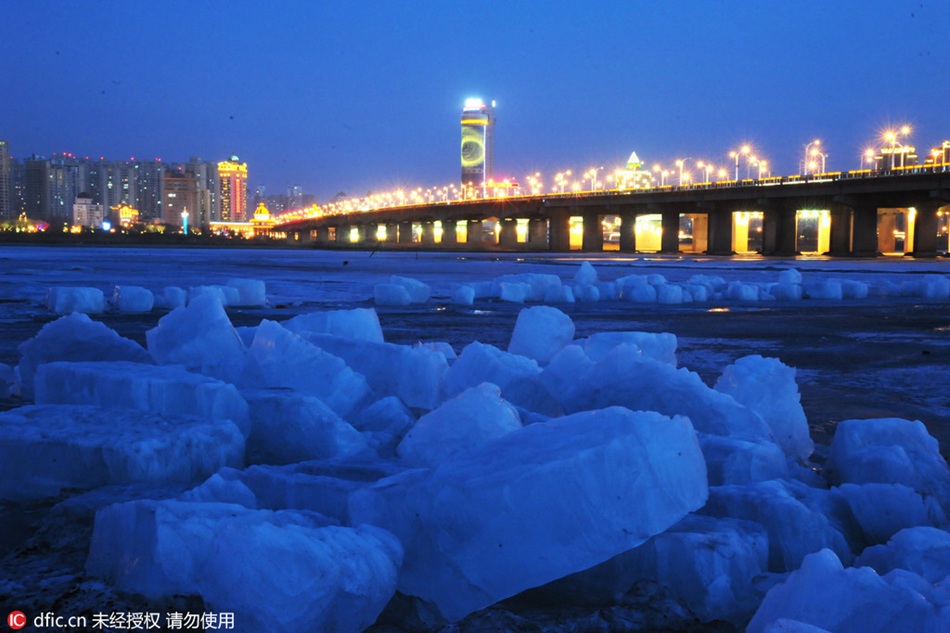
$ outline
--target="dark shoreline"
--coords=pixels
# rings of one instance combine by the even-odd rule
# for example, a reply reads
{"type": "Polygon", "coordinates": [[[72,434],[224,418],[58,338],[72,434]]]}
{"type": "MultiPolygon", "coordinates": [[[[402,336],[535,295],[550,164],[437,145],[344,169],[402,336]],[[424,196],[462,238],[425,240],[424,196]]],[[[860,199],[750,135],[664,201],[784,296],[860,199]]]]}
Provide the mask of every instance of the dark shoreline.
{"type": "Polygon", "coordinates": [[[169,235],[154,233],[122,234],[86,233],[76,234],[70,233],[48,232],[28,233],[0,232],[0,246],[59,246],[80,247],[84,246],[101,247],[164,247],[175,248],[188,247],[211,248],[290,248],[297,249],[302,248],[282,240],[258,237],[252,239],[217,236],[182,235],[178,234],[169,235]]]}

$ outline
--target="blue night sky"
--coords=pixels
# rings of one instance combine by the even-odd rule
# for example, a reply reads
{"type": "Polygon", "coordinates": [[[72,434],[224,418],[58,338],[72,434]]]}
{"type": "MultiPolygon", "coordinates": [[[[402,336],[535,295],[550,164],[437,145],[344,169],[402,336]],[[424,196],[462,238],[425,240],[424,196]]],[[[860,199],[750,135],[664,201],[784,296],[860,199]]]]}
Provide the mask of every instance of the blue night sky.
{"type": "Polygon", "coordinates": [[[923,154],[950,136],[950,6],[943,0],[591,2],[364,2],[170,2],[4,0],[0,2],[0,86],[0,137],[9,140],[13,157],[64,152],[116,160],[132,157],[184,161],[193,155],[216,161],[235,153],[249,165],[251,187],[266,185],[268,193],[280,193],[296,183],[323,202],[341,190],[352,196],[400,187],[444,185],[459,181],[460,108],[468,96],[496,99],[495,178],[540,172],[549,184],[558,170],[621,165],[633,149],[649,164],[689,157],[734,167],[727,153],[747,141],[781,173],[795,173],[806,143],[819,136],[828,155],[828,170],[857,169],[862,151],[889,125],[908,123],[914,128],[909,140],[923,154]]]}

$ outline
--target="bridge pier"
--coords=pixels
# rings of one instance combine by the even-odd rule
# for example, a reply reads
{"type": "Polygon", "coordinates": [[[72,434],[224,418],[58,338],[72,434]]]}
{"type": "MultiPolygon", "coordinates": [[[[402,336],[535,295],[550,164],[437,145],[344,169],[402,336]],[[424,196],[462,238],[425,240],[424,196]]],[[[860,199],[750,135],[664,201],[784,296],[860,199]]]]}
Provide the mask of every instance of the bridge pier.
{"type": "Polygon", "coordinates": [[[348,224],[340,225],[335,227],[334,236],[334,242],[337,246],[344,245],[349,243],[349,231],[350,227],[348,224]]]}
{"type": "Polygon", "coordinates": [[[919,204],[915,207],[917,212],[915,222],[913,238],[913,249],[910,255],[916,258],[932,258],[937,256],[937,212],[941,205],[939,202],[925,202],[919,204]]]}
{"type": "Polygon", "coordinates": [[[359,243],[363,245],[371,245],[377,243],[377,238],[378,224],[374,222],[359,224],[359,243]]]}
{"type": "Polygon", "coordinates": [[[585,212],[583,215],[583,228],[582,251],[587,252],[599,252],[603,251],[603,227],[600,212],[585,212]]]}
{"type": "Polygon", "coordinates": [[[411,244],[413,241],[413,233],[412,222],[408,221],[403,221],[398,223],[398,244],[411,244]]]}
{"type": "Polygon", "coordinates": [[[682,214],[680,220],[681,224],[684,219],[689,220],[692,230],[692,244],[687,248],[680,247],[680,252],[699,253],[705,253],[708,249],[709,223],[709,214],[703,210],[703,212],[689,213],[682,214]]]}
{"type": "Polygon", "coordinates": [[[636,211],[620,212],[619,243],[619,252],[631,253],[636,252],[637,248],[636,239],[636,211]]]}
{"type": "Polygon", "coordinates": [[[844,205],[837,204],[832,206],[829,247],[829,254],[833,256],[846,256],[851,254],[852,244],[852,209],[844,205]]]}
{"type": "Polygon", "coordinates": [[[398,225],[395,223],[385,223],[385,242],[390,243],[394,243],[397,241],[398,233],[398,225]]]}
{"type": "Polygon", "coordinates": [[[547,249],[548,245],[548,221],[542,218],[530,218],[528,222],[528,230],[527,241],[529,246],[536,249],[547,249]]]}
{"type": "Polygon", "coordinates": [[[448,221],[442,220],[442,234],[441,243],[446,246],[453,247],[458,244],[457,222],[453,221],[448,221]]]}
{"type": "Polygon", "coordinates": [[[551,210],[549,230],[550,238],[549,250],[555,252],[570,252],[570,211],[565,208],[557,208],[551,210]]]}
{"type": "Polygon", "coordinates": [[[483,228],[483,224],[482,220],[467,220],[467,225],[466,242],[469,247],[480,248],[484,246],[483,228]]]}
{"type": "Polygon", "coordinates": [[[733,246],[733,209],[725,207],[720,207],[713,210],[709,213],[707,240],[707,248],[706,253],[712,255],[734,255],[735,253],[733,246]]]}
{"type": "Polygon", "coordinates": [[[679,253],[679,239],[680,215],[678,211],[661,211],[662,230],[661,237],[661,248],[660,253],[669,254],[674,254],[679,253]]]}
{"type": "Polygon", "coordinates": [[[503,248],[510,248],[514,249],[518,247],[517,232],[517,221],[513,218],[505,218],[500,220],[499,245],[503,248]]]}
{"type": "Polygon", "coordinates": [[[763,209],[763,232],[762,251],[764,255],[783,256],[796,256],[796,210],[781,206],[763,209]]]}
{"type": "Polygon", "coordinates": [[[430,246],[435,244],[435,231],[434,222],[431,220],[423,220],[421,228],[421,232],[420,243],[423,245],[430,246]]]}
{"type": "Polygon", "coordinates": [[[879,255],[878,228],[878,208],[874,205],[854,205],[852,212],[851,248],[850,252],[852,256],[874,257],[879,255]]]}

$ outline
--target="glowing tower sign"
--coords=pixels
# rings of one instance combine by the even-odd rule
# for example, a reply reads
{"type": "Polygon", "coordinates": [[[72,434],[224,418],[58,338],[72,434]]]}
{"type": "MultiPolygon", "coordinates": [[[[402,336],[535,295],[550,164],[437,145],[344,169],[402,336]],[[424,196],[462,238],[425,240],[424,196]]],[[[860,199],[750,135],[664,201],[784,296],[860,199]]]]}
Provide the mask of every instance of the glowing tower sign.
{"type": "Polygon", "coordinates": [[[247,163],[240,163],[237,156],[233,156],[227,161],[218,162],[218,171],[220,183],[220,219],[224,221],[244,221],[247,208],[247,163]]]}
{"type": "Polygon", "coordinates": [[[493,130],[495,122],[494,111],[495,101],[487,106],[480,98],[466,99],[461,118],[461,181],[463,189],[470,186],[480,189],[483,193],[488,181],[493,177],[493,130]]]}

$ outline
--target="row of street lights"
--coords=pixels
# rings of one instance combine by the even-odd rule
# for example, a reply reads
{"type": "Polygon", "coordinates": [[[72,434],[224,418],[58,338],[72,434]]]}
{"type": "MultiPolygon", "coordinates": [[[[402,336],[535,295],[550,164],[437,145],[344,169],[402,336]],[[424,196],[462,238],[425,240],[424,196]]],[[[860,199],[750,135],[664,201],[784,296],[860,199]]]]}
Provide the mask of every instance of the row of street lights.
{"type": "MultiPolygon", "coordinates": [[[[714,173],[718,183],[727,180],[730,174],[727,169],[707,161],[687,157],[674,160],[674,168],[665,168],[659,163],[655,163],[650,170],[635,170],[619,168],[609,173],[604,171],[604,166],[596,166],[585,170],[577,181],[572,178],[574,173],[571,169],[556,172],[550,193],[584,192],[584,182],[588,183],[588,191],[596,191],[612,181],[618,189],[626,189],[632,180],[637,188],[658,182],[664,188],[671,176],[676,174],[679,186],[689,185],[693,178],[688,166],[691,162],[707,183],[714,173]]],[[[403,190],[335,201],[319,209],[315,206],[300,213],[322,215],[372,210],[397,206],[425,204],[478,198],[503,189],[505,196],[519,193],[522,187],[508,180],[492,184],[484,190],[471,184],[403,190]]],[[[909,125],[888,129],[881,133],[882,149],[868,147],[860,158],[861,168],[866,164],[875,165],[890,153],[890,170],[897,167],[896,153],[901,153],[900,167],[905,167],[908,152],[913,153],[914,149],[905,143],[911,132],[909,125]]],[[[751,144],[742,144],[727,154],[734,163],[734,178],[738,182],[740,174],[740,161],[745,161],[747,178],[751,178],[751,169],[756,168],[756,178],[770,177],[769,162],[756,155],[751,144]]],[[[799,171],[802,176],[826,172],[827,153],[821,140],[816,138],[805,145],[799,171]]],[[[539,171],[526,177],[525,194],[542,195],[546,189],[539,171]]],[[[944,142],[944,146],[933,150],[932,164],[944,166],[950,153],[950,142],[944,142]]]]}

